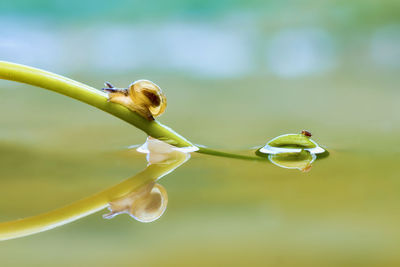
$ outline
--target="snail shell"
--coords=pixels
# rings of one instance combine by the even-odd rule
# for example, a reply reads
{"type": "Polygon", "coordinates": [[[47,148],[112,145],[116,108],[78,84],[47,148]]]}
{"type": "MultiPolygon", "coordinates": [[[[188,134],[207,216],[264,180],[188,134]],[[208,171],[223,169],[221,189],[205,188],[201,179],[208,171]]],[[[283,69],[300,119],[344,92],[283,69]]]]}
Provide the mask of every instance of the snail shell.
{"type": "Polygon", "coordinates": [[[104,90],[109,91],[109,101],[120,104],[126,107],[132,111],[139,113],[142,116],[151,121],[155,117],[159,116],[165,111],[167,103],[166,98],[161,89],[161,88],[154,83],[148,80],[138,80],[130,84],[128,89],[120,89],[108,88],[104,90]]]}

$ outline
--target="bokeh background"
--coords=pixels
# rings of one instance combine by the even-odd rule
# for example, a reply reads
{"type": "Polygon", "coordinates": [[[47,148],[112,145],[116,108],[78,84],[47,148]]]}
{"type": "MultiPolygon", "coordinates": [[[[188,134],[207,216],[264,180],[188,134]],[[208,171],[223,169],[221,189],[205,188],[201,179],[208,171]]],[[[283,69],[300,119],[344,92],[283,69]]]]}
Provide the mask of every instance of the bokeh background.
{"type": "MultiPolygon", "coordinates": [[[[160,120],[194,142],[227,150],[243,150],[262,145],[277,135],[308,129],[319,143],[328,147],[332,156],[319,162],[307,173],[279,168],[271,164],[250,162],[193,154],[191,160],[161,181],[169,193],[169,204],[166,214],[155,222],[145,225],[123,215],[104,221],[99,213],[59,228],[32,236],[0,243],[1,265],[76,266],[216,265],[220,264],[249,265],[396,265],[400,263],[399,196],[400,185],[398,170],[400,148],[400,2],[395,0],[305,1],[83,1],[17,0],[0,2],[0,59],[42,68],[100,88],[106,80],[121,88],[138,79],[150,79],[162,87],[168,97],[168,109],[160,120]]],[[[143,143],[146,137],[142,132],[94,108],[59,95],[25,85],[0,80],[0,221],[6,221],[33,215],[62,206],[101,190],[135,174],[146,165],[144,156],[126,148],[131,145],[143,143]]]]}

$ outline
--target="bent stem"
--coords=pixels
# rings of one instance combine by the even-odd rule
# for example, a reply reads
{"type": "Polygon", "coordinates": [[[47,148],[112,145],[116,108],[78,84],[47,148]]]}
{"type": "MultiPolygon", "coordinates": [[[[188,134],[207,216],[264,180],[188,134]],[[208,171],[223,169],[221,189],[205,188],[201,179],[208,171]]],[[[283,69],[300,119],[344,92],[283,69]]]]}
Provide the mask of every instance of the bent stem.
{"type": "Polygon", "coordinates": [[[89,86],[56,74],[38,69],[18,64],[2,61],[0,61],[0,79],[2,79],[24,83],[50,90],[70,97],[100,109],[123,120],[147,133],[148,135],[178,147],[184,147],[193,146],[193,144],[171,129],[157,121],[149,121],[138,114],[121,105],[109,102],[107,94],[101,91],[89,86]]]}
{"type": "Polygon", "coordinates": [[[220,151],[202,146],[195,147],[191,142],[168,127],[155,120],[149,121],[138,114],[119,104],[109,102],[107,93],[101,91],[89,86],[59,75],[32,67],[22,65],[4,61],[0,61],[0,79],[2,79],[24,83],[50,90],[70,97],[95,107],[117,117],[130,124],[142,130],[148,135],[177,147],[189,147],[196,148],[199,153],[222,157],[238,159],[262,161],[267,160],[263,157],[239,154],[220,151]]]}
{"type": "MultiPolygon", "coordinates": [[[[177,147],[195,147],[192,143],[180,135],[170,128],[162,124],[158,120],[149,121],[138,114],[119,104],[108,102],[108,94],[84,84],[57,74],[27,66],[4,61],[0,61],[0,79],[10,80],[35,86],[53,91],[75,99],[95,107],[123,120],[124,121],[140,129],[150,136],[158,139],[177,147]]],[[[265,159],[255,156],[241,155],[233,153],[229,153],[199,146],[197,152],[216,156],[252,160],[263,160],[265,159]]]]}

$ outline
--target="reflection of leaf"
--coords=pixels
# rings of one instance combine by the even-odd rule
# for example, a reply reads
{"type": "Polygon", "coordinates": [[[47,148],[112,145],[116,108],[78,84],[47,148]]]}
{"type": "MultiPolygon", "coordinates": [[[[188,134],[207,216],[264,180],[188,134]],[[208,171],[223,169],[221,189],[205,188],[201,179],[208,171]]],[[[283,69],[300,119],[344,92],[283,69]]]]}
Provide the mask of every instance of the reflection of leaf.
{"type": "Polygon", "coordinates": [[[298,169],[302,171],[306,171],[310,170],[311,166],[311,164],[316,158],[316,156],[307,151],[303,150],[299,153],[288,153],[272,154],[268,157],[271,162],[276,165],[283,168],[294,169],[298,169]]]}
{"type": "MultiPolygon", "coordinates": [[[[63,207],[49,212],[18,220],[0,223],[0,240],[4,240],[16,238],[41,232],[66,224],[96,212],[105,208],[114,201],[126,197],[130,197],[143,188],[154,185],[155,181],[174,170],[189,159],[190,155],[175,149],[168,150],[161,141],[154,142],[153,139],[148,139],[147,146],[150,149],[146,152],[148,158],[159,158],[154,162],[149,164],[145,169],[134,176],[116,185],[96,194],[63,207]],[[159,146],[164,148],[158,150],[159,146]]],[[[140,201],[134,204],[136,211],[140,211],[140,204],[147,204],[140,201]]],[[[141,211],[144,215],[146,211],[141,211]]],[[[148,220],[147,217],[143,220],[148,220]]]]}

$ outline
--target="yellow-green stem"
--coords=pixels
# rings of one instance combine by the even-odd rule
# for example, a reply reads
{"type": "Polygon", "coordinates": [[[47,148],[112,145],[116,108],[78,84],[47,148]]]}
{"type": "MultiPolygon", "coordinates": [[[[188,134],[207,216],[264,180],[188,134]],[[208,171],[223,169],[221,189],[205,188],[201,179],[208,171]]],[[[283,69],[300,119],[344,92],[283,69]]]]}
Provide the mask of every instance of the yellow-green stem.
{"type": "Polygon", "coordinates": [[[2,79],[24,83],[36,86],[56,92],[70,97],[98,108],[121,119],[142,130],[150,136],[151,136],[178,147],[183,147],[194,146],[189,141],[166,126],[155,120],[150,122],[138,114],[121,105],[106,101],[108,100],[107,94],[101,91],[89,86],[67,78],[53,73],[30,67],[18,64],[2,61],[0,61],[0,79],[2,79]]]}
{"type": "MultiPolygon", "coordinates": [[[[59,75],[35,68],[9,62],[0,61],[0,79],[2,79],[24,83],[36,86],[56,92],[70,97],[98,108],[123,120],[147,133],[148,135],[178,147],[194,147],[192,143],[168,127],[155,120],[149,121],[138,114],[119,104],[113,103],[108,101],[107,93],[101,91],[89,86],[59,75]]],[[[221,151],[216,150],[202,146],[198,146],[197,152],[222,157],[250,160],[265,161],[262,157],[238,154],[221,151]]],[[[290,143],[290,137],[287,141],[290,143]]]]}

